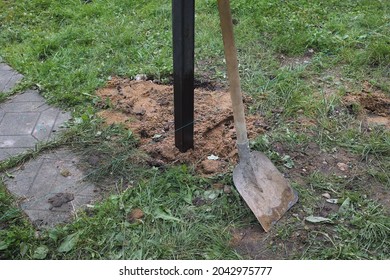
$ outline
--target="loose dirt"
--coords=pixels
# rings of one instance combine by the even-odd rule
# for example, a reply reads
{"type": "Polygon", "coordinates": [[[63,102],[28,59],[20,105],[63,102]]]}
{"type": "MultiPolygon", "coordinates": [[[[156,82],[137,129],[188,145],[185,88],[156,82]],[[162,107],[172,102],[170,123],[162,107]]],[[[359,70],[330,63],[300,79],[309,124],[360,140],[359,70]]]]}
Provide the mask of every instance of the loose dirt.
{"type": "Polygon", "coordinates": [[[367,82],[363,83],[363,88],[361,92],[350,93],[344,97],[344,102],[348,109],[353,113],[357,113],[360,120],[362,120],[363,124],[369,127],[376,126],[382,126],[386,128],[386,129],[390,129],[390,97],[378,89],[371,85],[367,82]],[[357,110],[359,112],[353,112],[357,110]]]}
{"type": "MultiPolygon", "coordinates": [[[[204,174],[222,173],[237,162],[237,151],[235,146],[236,138],[231,107],[230,95],[227,91],[219,90],[215,91],[199,88],[195,89],[194,132],[194,148],[182,154],[174,145],[174,137],[175,129],[174,125],[173,86],[157,84],[151,81],[135,81],[126,79],[114,78],[105,87],[97,91],[97,95],[101,98],[100,107],[105,109],[98,114],[104,118],[107,124],[116,124],[121,123],[138,135],[140,142],[140,148],[148,154],[152,165],[176,164],[186,163],[191,165],[198,171],[204,174]],[[214,155],[213,159],[207,158],[214,155]]],[[[249,138],[255,137],[264,131],[266,126],[260,116],[246,116],[249,138]]],[[[244,98],[244,104],[249,106],[252,101],[248,98],[244,98]]]]}

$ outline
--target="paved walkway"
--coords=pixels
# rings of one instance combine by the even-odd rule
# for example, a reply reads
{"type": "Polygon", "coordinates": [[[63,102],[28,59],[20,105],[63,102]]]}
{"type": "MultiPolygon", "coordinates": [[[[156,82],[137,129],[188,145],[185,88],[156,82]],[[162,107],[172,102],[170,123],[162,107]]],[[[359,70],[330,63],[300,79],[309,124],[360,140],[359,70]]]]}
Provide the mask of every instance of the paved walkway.
{"type": "Polygon", "coordinates": [[[38,91],[32,90],[28,90],[22,94],[16,95],[10,100],[0,105],[0,161],[9,157],[23,152],[27,149],[34,148],[39,141],[46,141],[53,138],[59,130],[61,125],[70,118],[70,114],[66,112],[61,112],[59,109],[48,106],[43,98],[39,95],[38,91]]]}
{"type": "MultiPolygon", "coordinates": [[[[93,201],[97,196],[95,186],[83,180],[85,176],[84,172],[79,169],[80,158],[70,150],[61,149],[46,153],[12,170],[8,170],[5,183],[9,191],[20,199],[20,205],[35,226],[42,227],[52,226],[70,220],[78,209],[93,201]]],[[[36,90],[28,90],[23,93],[15,95],[8,100],[0,104],[0,161],[4,160],[34,148],[37,143],[53,140],[61,130],[61,126],[70,118],[70,114],[48,105],[36,90]]],[[[0,63],[0,93],[9,91],[24,77],[4,63],[0,63]]]]}
{"type": "Polygon", "coordinates": [[[15,71],[10,67],[4,63],[0,63],[0,92],[7,92],[11,90],[15,85],[18,82],[24,77],[20,74],[15,71]]]}

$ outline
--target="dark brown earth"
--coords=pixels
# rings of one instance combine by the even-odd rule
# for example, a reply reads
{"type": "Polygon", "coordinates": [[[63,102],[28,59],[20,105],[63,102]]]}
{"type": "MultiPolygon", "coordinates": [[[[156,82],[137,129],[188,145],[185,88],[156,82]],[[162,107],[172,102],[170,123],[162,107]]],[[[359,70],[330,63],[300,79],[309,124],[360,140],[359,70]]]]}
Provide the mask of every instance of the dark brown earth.
{"type": "Polygon", "coordinates": [[[367,82],[364,82],[362,91],[358,92],[353,92],[346,95],[343,100],[345,105],[348,109],[354,113],[358,113],[358,117],[362,122],[363,126],[367,127],[378,126],[382,126],[386,128],[386,129],[390,129],[390,97],[373,86],[367,82]],[[359,112],[354,112],[356,110],[359,112]]]}

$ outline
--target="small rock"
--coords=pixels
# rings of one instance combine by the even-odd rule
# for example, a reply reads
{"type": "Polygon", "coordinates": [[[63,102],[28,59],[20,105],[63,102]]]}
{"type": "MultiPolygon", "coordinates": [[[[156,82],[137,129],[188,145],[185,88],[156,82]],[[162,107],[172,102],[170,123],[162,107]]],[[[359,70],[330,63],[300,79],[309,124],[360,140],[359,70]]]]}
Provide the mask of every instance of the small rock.
{"type": "Polygon", "coordinates": [[[338,168],[342,171],[347,171],[348,169],[348,165],[344,163],[340,163],[342,162],[338,163],[337,164],[338,168]]]}
{"type": "Polygon", "coordinates": [[[211,154],[213,155],[208,156],[207,159],[212,160],[217,160],[220,158],[218,156],[211,154]]]}
{"type": "Polygon", "coordinates": [[[133,109],[133,113],[136,115],[141,116],[145,115],[146,111],[144,108],[140,107],[137,107],[133,109]]]}
{"type": "Polygon", "coordinates": [[[227,194],[233,193],[232,192],[232,188],[230,187],[231,186],[225,185],[223,189],[224,193],[227,194]]]}
{"type": "Polygon", "coordinates": [[[338,199],[326,199],[327,202],[331,204],[338,204],[338,199]]]}
{"type": "Polygon", "coordinates": [[[322,196],[323,197],[327,199],[330,199],[331,197],[329,193],[323,193],[322,196]]]}
{"type": "Polygon", "coordinates": [[[144,217],[144,213],[140,208],[136,208],[132,210],[128,215],[128,219],[130,222],[134,222],[143,218],[144,217]]]}
{"type": "Polygon", "coordinates": [[[62,169],[60,172],[60,173],[63,177],[67,177],[71,175],[71,172],[67,169],[62,169]]]}
{"type": "Polygon", "coordinates": [[[146,81],[147,79],[147,75],[143,74],[138,74],[135,76],[135,80],[138,81],[146,81]]]}
{"type": "Polygon", "coordinates": [[[158,134],[155,134],[152,138],[153,141],[156,142],[160,142],[158,141],[162,140],[162,135],[158,134]]]}
{"type": "Polygon", "coordinates": [[[221,162],[220,162],[216,160],[212,160],[206,159],[201,164],[201,166],[205,174],[211,174],[216,173],[219,171],[220,171],[221,166],[221,162]]]}

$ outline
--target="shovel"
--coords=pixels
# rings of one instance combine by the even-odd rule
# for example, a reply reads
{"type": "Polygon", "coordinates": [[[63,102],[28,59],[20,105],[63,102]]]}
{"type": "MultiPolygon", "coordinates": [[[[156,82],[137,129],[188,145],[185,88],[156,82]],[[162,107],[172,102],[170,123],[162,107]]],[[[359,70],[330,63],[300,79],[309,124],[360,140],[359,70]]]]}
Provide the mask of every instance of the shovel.
{"type": "Polygon", "coordinates": [[[244,107],[241,91],[238,68],[237,52],[234,41],[233,30],[233,26],[229,0],[218,0],[218,6],[221,24],[230,90],[230,94],[232,102],[235,128],[237,136],[237,144],[239,159],[239,164],[234,168],[233,175],[233,180],[236,188],[255,216],[265,231],[268,232],[275,223],[297,202],[298,198],[297,193],[292,189],[287,181],[267,157],[262,153],[255,151],[250,151],[245,120],[244,107]]]}

